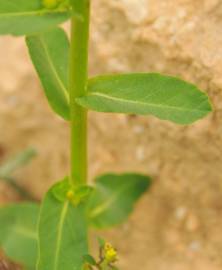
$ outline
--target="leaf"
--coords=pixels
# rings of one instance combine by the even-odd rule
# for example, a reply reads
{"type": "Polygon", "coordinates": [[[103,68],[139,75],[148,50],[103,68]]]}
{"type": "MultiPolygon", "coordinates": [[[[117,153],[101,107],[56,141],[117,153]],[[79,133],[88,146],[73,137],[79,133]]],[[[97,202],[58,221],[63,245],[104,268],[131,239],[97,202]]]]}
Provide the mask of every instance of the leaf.
{"type": "Polygon", "coordinates": [[[129,113],[145,115],[150,114],[164,120],[169,120],[179,124],[189,124],[207,115],[212,110],[207,96],[203,92],[199,91],[197,87],[191,84],[176,78],[153,73],[149,74],[129,74],[104,76],[97,77],[89,80],[88,85],[88,91],[87,95],[77,99],[78,104],[86,108],[101,112],[129,113]]]}
{"type": "MultiPolygon", "coordinates": [[[[62,183],[58,183],[49,190],[44,199],[41,208],[38,232],[39,236],[39,258],[37,266],[37,270],[80,270],[83,263],[83,256],[88,254],[87,239],[87,225],[84,208],[84,204],[80,204],[76,207],[67,199],[63,202],[59,201],[54,195],[53,190],[58,185],[62,183]]],[[[64,181],[68,181],[67,177],[64,181]]]]}
{"type": "Polygon", "coordinates": [[[1,247],[4,251],[8,257],[15,261],[24,265],[28,269],[35,269],[35,265],[37,260],[37,221],[39,210],[38,205],[30,203],[21,203],[23,204],[12,205],[0,207],[0,243],[1,247]]]}
{"type": "Polygon", "coordinates": [[[56,28],[45,33],[38,35],[27,37],[26,41],[32,61],[35,67],[43,86],[46,95],[49,103],[55,112],[64,118],[69,120],[69,105],[68,82],[68,65],[69,43],[67,37],[65,33],[62,29],[56,28]]]}
{"type": "Polygon", "coordinates": [[[70,16],[70,12],[67,10],[61,10],[57,9],[51,10],[47,10],[42,4],[42,0],[0,0],[0,34],[25,35],[42,32],[55,26],[67,20],[70,16]]]}
{"type": "Polygon", "coordinates": [[[83,258],[84,262],[94,266],[96,265],[96,261],[95,260],[90,254],[87,254],[83,256],[83,258]]]}
{"type": "Polygon", "coordinates": [[[131,174],[127,173],[119,175],[113,174],[109,174],[101,176],[96,179],[96,184],[95,189],[91,196],[89,201],[88,208],[89,222],[94,226],[98,228],[104,228],[113,226],[121,223],[126,220],[129,215],[132,211],[135,204],[144,192],[146,192],[150,185],[151,181],[149,177],[144,175],[136,174],[131,174]]]}
{"type": "Polygon", "coordinates": [[[82,202],[88,200],[88,199],[91,195],[94,189],[93,188],[93,187],[85,185],[81,185],[83,186],[80,186],[75,189],[74,190],[74,197],[76,202],[79,203],[77,202],[82,202]]]}
{"type": "Polygon", "coordinates": [[[26,148],[28,149],[24,150],[8,160],[0,166],[0,181],[5,181],[25,199],[29,200],[34,200],[34,199],[30,192],[26,191],[23,187],[19,185],[13,176],[13,173],[21,167],[25,165],[29,162],[30,162],[32,158],[36,155],[36,153],[35,149],[31,148],[26,148]]]}
{"type": "Polygon", "coordinates": [[[27,149],[22,151],[12,158],[4,163],[4,164],[0,166],[0,178],[3,178],[4,180],[8,180],[8,177],[10,177],[12,173],[21,167],[27,164],[32,158],[36,156],[36,150],[32,148],[27,148],[27,149]]]}

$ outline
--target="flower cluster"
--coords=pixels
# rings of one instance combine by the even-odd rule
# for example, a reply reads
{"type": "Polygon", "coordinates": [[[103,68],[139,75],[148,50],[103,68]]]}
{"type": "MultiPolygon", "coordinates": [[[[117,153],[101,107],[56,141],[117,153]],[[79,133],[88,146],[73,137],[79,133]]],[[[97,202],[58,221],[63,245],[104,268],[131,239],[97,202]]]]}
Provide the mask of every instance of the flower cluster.
{"type": "Polygon", "coordinates": [[[100,239],[100,251],[99,260],[98,262],[90,255],[85,256],[84,259],[84,265],[82,270],[95,270],[93,269],[102,270],[118,270],[118,268],[114,265],[117,261],[118,259],[118,255],[116,250],[111,244],[100,239]]]}

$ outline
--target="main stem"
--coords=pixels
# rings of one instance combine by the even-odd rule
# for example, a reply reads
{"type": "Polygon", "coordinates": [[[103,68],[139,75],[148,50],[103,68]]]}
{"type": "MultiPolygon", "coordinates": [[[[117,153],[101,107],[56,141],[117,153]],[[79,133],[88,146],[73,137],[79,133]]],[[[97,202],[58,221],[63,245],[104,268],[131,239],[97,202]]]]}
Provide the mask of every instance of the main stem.
{"type": "Polygon", "coordinates": [[[77,15],[74,14],[71,20],[71,39],[70,62],[70,84],[69,88],[70,94],[71,118],[71,165],[70,182],[74,187],[87,183],[87,111],[76,103],[75,99],[85,94],[88,75],[88,46],[89,32],[90,10],[90,0],[72,0],[71,2],[74,10],[77,15]]]}

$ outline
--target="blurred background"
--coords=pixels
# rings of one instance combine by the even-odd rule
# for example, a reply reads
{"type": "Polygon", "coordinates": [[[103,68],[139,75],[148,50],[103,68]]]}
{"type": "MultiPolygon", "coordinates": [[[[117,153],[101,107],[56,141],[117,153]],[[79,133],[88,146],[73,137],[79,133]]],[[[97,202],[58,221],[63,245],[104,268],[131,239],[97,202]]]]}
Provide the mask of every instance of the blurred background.
{"type": "MultiPolygon", "coordinates": [[[[120,265],[121,270],[149,269],[170,270],[218,270],[222,268],[222,88],[222,2],[217,0],[92,0],[92,15],[90,57],[90,75],[105,73],[151,71],[175,75],[194,83],[209,94],[215,109],[214,113],[191,126],[179,126],[151,117],[145,117],[89,113],[89,170],[91,182],[96,174],[113,171],[118,172],[133,171],[142,172],[153,177],[154,181],[152,188],[139,203],[129,222],[104,234],[119,249],[120,265]]],[[[69,129],[67,124],[53,113],[49,107],[27,53],[23,38],[14,38],[7,36],[0,39],[0,164],[29,147],[36,149],[37,155],[24,167],[17,170],[13,176],[17,179],[17,183],[30,193],[35,199],[39,199],[52,183],[66,175],[69,168],[69,129]]],[[[20,196],[1,180],[0,187],[0,203],[16,201],[20,196]]]]}

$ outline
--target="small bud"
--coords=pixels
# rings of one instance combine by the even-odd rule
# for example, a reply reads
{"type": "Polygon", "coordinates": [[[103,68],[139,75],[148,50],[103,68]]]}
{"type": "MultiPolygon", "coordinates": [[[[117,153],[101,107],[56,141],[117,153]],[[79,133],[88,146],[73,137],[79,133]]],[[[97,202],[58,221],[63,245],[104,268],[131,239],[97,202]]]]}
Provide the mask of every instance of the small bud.
{"type": "Polygon", "coordinates": [[[43,0],[43,6],[48,9],[53,9],[57,7],[60,1],[58,0],[43,0]]]}
{"type": "Polygon", "coordinates": [[[117,252],[110,243],[105,243],[104,250],[104,256],[106,260],[108,263],[112,263],[117,261],[117,252]]]}
{"type": "Polygon", "coordinates": [[[66,195],[67,199],[71,201],[73,200],[74,196],[74,192],[71,190],[69,190],[66,195]]]}

